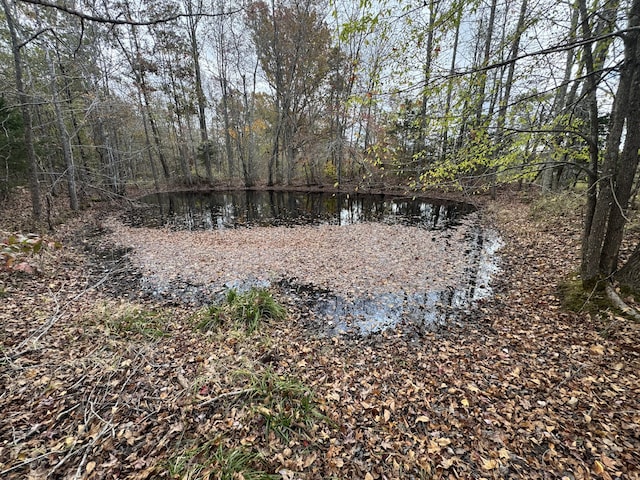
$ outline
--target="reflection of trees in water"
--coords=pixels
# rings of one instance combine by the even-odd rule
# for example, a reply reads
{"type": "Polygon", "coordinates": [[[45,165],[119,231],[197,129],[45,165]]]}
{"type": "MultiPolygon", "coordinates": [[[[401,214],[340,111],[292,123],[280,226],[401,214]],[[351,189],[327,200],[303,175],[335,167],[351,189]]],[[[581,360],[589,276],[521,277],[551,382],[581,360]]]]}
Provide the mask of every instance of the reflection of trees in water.
{"type": "MultiPolygon", "coordinates": [[[[346,333],[364,336],[391,328],[404,328],[413,331],[422,331],[441,324],[473,305],[477,301],[489,296],[492,291],[489,285],[492,276],[497,270],[495,254],[502,244],[497,234],[485,232],[478,229],[466,238],[469,248],[465,251],[468,266],[465,270],[466,276],[456,285],[450,285],[443,289],[423,292],[409,293],[403,291],[356,297],[345,297],[326,291],[319,291],[313,303],[315,311],[321,321],[318,327],[330,335],[334,335],[346,333]]],[[[294,290],[290,284],[289,289],[294,290]]]]}
{"type": "Polygon", "coordinates": [[[240,226],[265,225],[292,225],[329,223],[345,225],[369,221],[423,226],[431,229],[446,228],[463,215],[474,209],[469,205],[424,199],[397,199],[379,195],[311,193],[299,192],[258,191],[240,191],[218,192],[208,194],[192,192],[154,194],[142,200],[156,206],[155,218],[148,210],[130,214],[130,223],[134,225],[157,226],[168,225],[178,229],[213,229],[240,226]]]}

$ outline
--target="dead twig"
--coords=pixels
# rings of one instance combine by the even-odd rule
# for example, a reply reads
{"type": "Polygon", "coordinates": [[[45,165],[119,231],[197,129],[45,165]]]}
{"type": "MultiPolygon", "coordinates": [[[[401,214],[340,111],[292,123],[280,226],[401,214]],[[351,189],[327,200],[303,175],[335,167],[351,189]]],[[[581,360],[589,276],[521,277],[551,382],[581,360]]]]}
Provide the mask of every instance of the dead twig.
{"type": "Polygon", "coordinates": [[[252,388],[248,388],[246,389],[238,390],[224,393],[198,404],[199,407],[206,406],[214,403],[224,398],[239,396],[251,393],[255,390],[252,388]]]}
{"type": "Polygon", "coordinates": [[[607,285],[605,289],[607,296],[614,306],[630,317],[636,322],[640,322],[640,312],[633,308],[629,306],[624,302],[611,285],[607,285]]]}

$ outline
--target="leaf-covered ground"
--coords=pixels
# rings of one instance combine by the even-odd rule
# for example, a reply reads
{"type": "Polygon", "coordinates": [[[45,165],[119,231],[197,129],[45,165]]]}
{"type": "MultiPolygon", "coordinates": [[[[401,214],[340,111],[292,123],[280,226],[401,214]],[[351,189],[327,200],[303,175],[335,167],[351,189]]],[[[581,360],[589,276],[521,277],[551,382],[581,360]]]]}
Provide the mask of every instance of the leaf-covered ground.
{"type": "MultiPolygon", "coordinates": [[[[290,312],[286,321],[270,322],[249,335],[229,324],[210,334],[193,328],[203,314],[188,308],[155,304],[133,294],[114,296],[120,286],[133,279],[130,264],[104,253],[97,264],[68,233],[62,252],[40,254],[38,275],[2,273],[0,323],[0,478],[200,478],[369,479],[454,478],[640,478],[640,371],[639,326],[610,312],[573,314],[561,308],[557,286],[578,265],[579,214],[552,217],[510,197],[489,205],[486,215],[504,238],[502,273],[493,296],[470,314],[419,338],[390,332],[361,339],[319,337],[305,328],[310,313],[287,297],[280,298],[290,312]]],[[[80,227],[70,223],[69,232],[80,227]]]]}

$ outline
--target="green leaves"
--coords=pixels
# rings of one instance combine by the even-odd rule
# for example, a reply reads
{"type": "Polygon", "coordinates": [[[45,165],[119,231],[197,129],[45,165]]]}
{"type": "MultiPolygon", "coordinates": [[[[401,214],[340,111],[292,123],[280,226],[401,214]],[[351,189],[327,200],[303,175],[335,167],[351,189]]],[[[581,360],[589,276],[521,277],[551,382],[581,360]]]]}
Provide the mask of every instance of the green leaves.
{"type": "Polygon", "coordinates": [[[22,271],[28,273],[33,273],[34,267],[27,259],[37,256],[44,248],[54,250],[61,248],[61,244],[59,242],[47,240],[39,235],[31,233],[27,234],[17,233],[7,235],[0,245],[0,270],[13,271],[22,271]]]}

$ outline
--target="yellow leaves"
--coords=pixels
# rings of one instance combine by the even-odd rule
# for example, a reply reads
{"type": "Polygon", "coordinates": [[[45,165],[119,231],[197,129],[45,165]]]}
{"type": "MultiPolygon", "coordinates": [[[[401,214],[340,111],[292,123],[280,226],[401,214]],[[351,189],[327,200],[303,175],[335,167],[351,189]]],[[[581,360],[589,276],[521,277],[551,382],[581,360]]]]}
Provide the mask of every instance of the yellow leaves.
{"type": "Polygon", "coordinates": [[[88,476],[89,475],[94,471],[96,466],[96,462],[95,461],[92,461],[88,462],[85,468],[85,472],[88,476]]]}
{"type": "Polygon", "coordinates": [[[497,460],[493,459],[488,459],[482,458],[482,463],[481,465],[483,470],[492,470],[498,468],[499,464],[497,460]]]}
{"type": "Polygon", "coordinates": [[[600,344],[595,344],[597,345],[592,345],[589,350],[590,350],[590,352],[596,355],[603,355],[605,351],[605,350],[604,346],[600,344]]]}
{"type": "Polygon", "coordinates": [[[268,417],[272,415],[272,414],[271,410],[261,405],[256,408],[256,410],[257,412],[264,416],[268,417]]]}
{"type": "Polygon", "coordinates": [[[603,479],[607,480],[611,480],[612,477],[610,475],[606,470],[605,466],[604,465],[601,461],[596,460],[593,466],[593,470],[596,475],[600,475],[603,479]]]}
{"type": "Polygon", "coordinates": [[[436,442],[439,446],[444,447],[449,445],[452,443],[451,439],[447,438],[440,438],[436,440],[436,442]]]}

